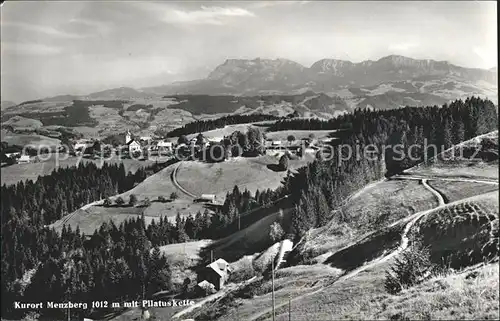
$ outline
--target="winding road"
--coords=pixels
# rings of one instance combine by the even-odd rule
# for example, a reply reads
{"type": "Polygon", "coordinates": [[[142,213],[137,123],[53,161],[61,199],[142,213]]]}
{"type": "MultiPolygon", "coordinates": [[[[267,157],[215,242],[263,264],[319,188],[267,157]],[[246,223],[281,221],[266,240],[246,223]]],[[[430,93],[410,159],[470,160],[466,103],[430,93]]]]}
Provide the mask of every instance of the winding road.
{"type": "Polygon", "coordinates": [[[465,178],[461,178],[439,177],[434,177],[415,175],[408,175],[410,176],[402,175],[397,175],[393,177],[390,179],[412,180],[429,180],[427,179],[434,180],[448,181],[461,182],[466,182],[479,183],[495,185],[499,185],[498,181],[482,179],[465,178]]]}
{"type": "Polygon", "coordinates": [[[182,163],[182,161],[180,161],[175,167],[170,176],[171,176],[172,183],[173,183],[175,187],[188,196],[195,199],[200,197],[188,191],[179,184],[177,180],[177,173],[179,168],[182,163]]]}
{"type": "MultiPolygon", "coordinates": [[[[422,218],[428,214],[443,207],[447,206],[447,205],[442,195],[436,190],[427,184],[428,177],[425,178],[421,177],[418,178],[414,176],[408,177],[404,176],[402,177],[398,176],[397,179],[407,179],[420,180],[423,186],[431,192],[436,198],[439,204],[437,207],[424,211],[416,213],[405,219],[410,220],[406,225],[401,236],[401,241],[399,246],[397,249],[385,256],[380,257],[352,271],[345,274],[330,284],[329,285],[347,280],[366,270],[370,269],[393,258],[401,253],[408,248],[410,240],[409,240],[408,235],[413,226],[422,218]]],[[[296,297],[291,299],[291,302],[299,300],[305,297],[313,295],[322,291],[327,287],[325,286],[313,291],[296,297]]],[[[498,182],[477,180],[473,179],[444,179],[442,180],[455,181],[461,181],[494,184],[498,185],[498,182]]],[[[272,307],[260,311],[259,313],[258,313],[251,316],[248,320],[255,320],[272,312],[272,307]]],[[[275,310],[289,304],[288,300],[275,306],[275,310]]],[[[441,180],[441,178],[434,178],[437,180],[441,180]]]]}
{"type": "Polygon", "coordinates": [[[421,181],[423,186],[428,190],[437,198],[438,202],[438,207],[441,206],[445,205],[445,203],[446,203],[442,194],[435,189],[431,187],[431,186],[427,184],[427,179],[422,179],[421,181]]]}

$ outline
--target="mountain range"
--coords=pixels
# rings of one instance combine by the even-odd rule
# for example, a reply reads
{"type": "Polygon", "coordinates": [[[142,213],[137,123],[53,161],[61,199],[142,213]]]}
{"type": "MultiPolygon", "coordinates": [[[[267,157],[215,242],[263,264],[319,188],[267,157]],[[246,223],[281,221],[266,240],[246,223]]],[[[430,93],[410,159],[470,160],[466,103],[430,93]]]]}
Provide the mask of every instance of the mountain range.
{"type": "MultiPolygon", "coordinates": [[[[375,61],[370,60],[354,63],[346,60],[322,59],[307,67],[287,59],[228,59],[210,72],[205,78],[186,81],[181,81],[159,86],[138,88],[123,87],[103,90],[86,95],[61,95],[40,100],[45,103],[60,104],[77,99],[90,100],[125,100],[146,103],[162,100],[171,95],[210,95],[255,96],[254,100],[266,95],[301,95],[309,92],[326,94],[336,102],[324,108],[328,115],[358,107],[380,109],[395,108],[408,105],[413,106],[440,105],[451,100],[473,96],[478,96],[491,99],[494,103],[498,103],[497,82],[497,68],[487,69],[468,68],[457,66],[445,61],[421,60],[395,55],[390,55],[375,61]]],[[[2,102],[2,113],[8,108],[10,113],[19,108],[11,102],[2,102]]],[[[307,107],[307,101],[312,96],[308,94],[304,103],[286,106],[294,109],[307,107]]],[[[26,111],[31,110],[32,104],[25,105],[21,104],[17,105],[26,111]]],[[[217,113],[206,106],[206,114],[217,113]]],[[[275,104],[276,113],[284,104],[275,104]]],[[[37,104],[38,111],[44,106],[37,104]]]]}
{"type": "Polygon", "coordinates": [[[222,64],[216,67],[206,78],[197,80],[178,82],[163,86],[142,88],[142,91],[151,93],[184,94],[242,94],[249,95],[271,93],[295,93],[299,91],[333,92],[348,87],[360,87],[373,86],[389,82],[414,81],[429,82],[442,80],[464,82],[475,85],[482,82],[497,87],[497,73],[496,68],[490,70],[460,67],[445,61],[425,60],[419,60],[397,55],[391,55],[375,61],[369,60],[356,63],[344,60],[330,59],[322,59],[307,67],[287,59],[228,59],[222,64]]]}

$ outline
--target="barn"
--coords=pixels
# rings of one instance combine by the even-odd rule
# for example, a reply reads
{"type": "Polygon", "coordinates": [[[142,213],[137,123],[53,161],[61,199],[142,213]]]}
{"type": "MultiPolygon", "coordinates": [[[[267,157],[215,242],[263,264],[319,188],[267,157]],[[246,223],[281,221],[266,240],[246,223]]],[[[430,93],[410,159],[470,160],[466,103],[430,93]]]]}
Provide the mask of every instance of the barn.
{"type": "Polygon", "coordinates": [[[199,198],[194,201],[196,202],[200,202],[215,203],[217,199],[215,194],[202,194],[199,198]]]}
{"type": "Polygon", "coordinates": [[[224,285],[228,280],[231,269],[228,262],[221,258],[220,258],[215,261],[211,263],[201,270],[198,274],[198,282],[206,281],[214,285],[214,286],[217,291],[224,287],[224,285]]]}
{"type": "Polygon", "coordinates": [[[30,156],[26,155],[21,155],[19,159],[17,161],[18,164],[25,164],[30,163],[30,156]]]}

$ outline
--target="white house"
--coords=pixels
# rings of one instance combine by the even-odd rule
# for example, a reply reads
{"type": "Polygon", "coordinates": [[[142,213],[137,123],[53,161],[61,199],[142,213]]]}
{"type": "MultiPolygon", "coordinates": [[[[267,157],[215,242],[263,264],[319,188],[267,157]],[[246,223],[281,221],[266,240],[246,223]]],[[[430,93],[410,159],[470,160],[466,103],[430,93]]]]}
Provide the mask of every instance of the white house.
{"type": "Polygon", "coordinates": [[[140,152],[142,148],[141,149],[141,145],[137,142],[138,141],[132,140],[127,143],[129,151],[129,154],[132,154],[139,151],[140,152]]]}
{"type": "Polygon", "coordinates": [[[337,138],[328,137],[326,138],[322,138],[321,141],[323,143],[330,143],[336,139],[337,138]]]}
{"type": "Polygon", "coordinates": [[[18,164],[25,164],[30,163],[30,156],[28,155],[21,155],[19,159],[17,161],[18,164]]]}
{"type": "Polygon", "coordinates": [[[195,145],[197,141],[197,138],[196,137],[192,137],[194,138],[190,139],[190,145],[195,145]]]}
{"type": "Polygon", "coordinates": [[[173,143],[168,141],[160,140],[159,142],[158,140],[157,146],[159,149],[171,151],[173,147],[173,143]]]}
{"type": "Polygon", "coordinates": [[[75,151],[82,151],[86,149],[87,148],[92,146],[92,143],[86,140],[80,140],[75,143],[74,148],[75,151]]]}
{"type": "Polygon", "coordinates": [[[214,203],[216,200],[216,196],[213,194],[202,194],[200,198],[199,197],[199,201],[204,202],[209,202],[214,203]]]}
{"type": "Polygon", "coordinates": [[[20,156],[22,154],[19,152],[15,152],[11,153],[6,153],[5,156],[9,158],[15,158],[20,156]]]}

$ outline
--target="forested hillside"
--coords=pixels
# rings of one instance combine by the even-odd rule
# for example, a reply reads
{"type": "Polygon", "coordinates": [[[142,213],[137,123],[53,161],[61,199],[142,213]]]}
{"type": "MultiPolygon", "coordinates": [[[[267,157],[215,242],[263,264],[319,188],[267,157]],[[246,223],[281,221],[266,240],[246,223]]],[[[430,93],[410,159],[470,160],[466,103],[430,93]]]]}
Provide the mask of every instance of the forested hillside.
{"type": "MultiPolygon", "coordinates": [[[[293,218],[293,231],[298,237],[310,228],[321,226],[331,219],[330,214],[331,210],[339,205],[350,194],[371,181],[381,178],[385,175],[392,175],[432,157],[455,144],[498,128],[496,109],[492,102],[473,97],[463,101],[459,100],[442,107],[408,108],[386,111],[373,111],[359,110],[328,123],[333,127],[335,122],[339,122],[351,128],[348,134],[343,135],[342,143],[351,146],[352,156],[343,158],[335,157],[327,161],[316,160],[291,177],[285,184],[288,193],[292,195],[291,199],[296,200],[293,218]],[[361,153],[367,145],[374,145],[379,152],[368,158],[361,153]],[[396,148],[397,144],[401,146],[402,160],[396,148]],[[392,147],[385,150],[384,146],[392,147]],[[418,147],[410,149],[412,145],[418,147]]],[[[348,216],[336,219],[347,220],[348,216]]],[[[300,126],[300,120],[294,122],[300,126]]]]}
{"type": "Polygon", "coordinates": [[[207,131],[223,127],[229,125],[264,121],[277,120],[281,118],[272,115],[262,114],[252,114],[250,115],[232,115],[226,116],[212,120],[203,120],[192,122],[187,124],[182,127],[175,129],[167,133],[166,137],[177,137],[182,135],[186,135],[194,133],[198,133],[207,131]]]}
{"type": "MultiPolygon", "coordinates": [[[[473,97],[465,100],[458,100],[448,105],[421,108],[409,107],[393,110],[378,111],[360,110],[326,121],[314,119],[295,119],[278,121],[268,130],[321,129],[344,129],[337,134],[340,139],[333,158],[327,160],[317,159],[307,166],[299,169],[298,173],[288,176],[280,190],[272,192],[274,200],[289,194],[294,203],[295,210],[292,219],[292,232],[297,238],[310,228],[321,226],[333,218],[330,215],[332,209],[338,206],[350,194],[370,182],[394,174],[432,157],[453,145],[498,128],[496,107],[491,101],[473,97]],[[364,150],[375,151],[367,155],[363,154],[364,150]]],[[[242,206],[240,197],[229,194],[225,203],[231,203],[232,210],[225,214],[232,218],[237,217],[237,212],[242,206]]],[[[348,217],[336,218],[342,221],[348,217]]]]}
{"type": "MultiPolygon", "coordinates": [[[[101,282],[111,282],[112,278],[103,274],[104,264],[108,268],[117,264],[119,271],[124,271],[124,278],[116,277],[124,282],[132,277],[123,265],[129,264],[140,256],[135,250],[138,245],[134,236],[127,245],[118,242],[112,244],[122,250],[109,256],[107,250],[110,244],[103,235],[108,228],[102,226],[100,235],[87,242],[78,229],[74,231],[64,229],[61,235],[43,226],[52,223],[86,204],[130,189],[137,183],[145,179],[147,175],[159,170],[159,166],[155,165],[146,169],[140,169],[134,174],[126,173],[123,164],[117,165],[104,164],[102,168],[98,168],[93,162],[76,167],[62,168],[54,171],[51,175],[41,177],[36,181],[21,182],[15,185],[1,187],[2,242],[2,301],[2,310],[2,316],[14,315],[19,316],[20,310],[12,310],[14,300],[21,297],[28,300],[41,301],[40,293],[44,293],[44,298],[50,298],[57,302],[62,302],[66,299],[87,301],[84,296],[112,298],[119,293],[126,296],[128,292],[112,290],[108,291],[98,287],[105,286],[101,282]]],[[[46,310],[47,315],[59,319],[63,312],[56,309],[46,310]]],[[[121,237],[138,234],[122,231],[121,237]]],[[[151,259],[162,262],[159,256],[151,259]]],[[[149,257],[144,255],[144,259],[149,260],[149,257]]]]}
{"type": "MultiPolygon", "coordinates": [[[[438,107],[414,108],[380,111],[359,110],[327,121],[301,119],[281,121],[274,125],[276,129],[345,129],[339,133],[342,158],[337,155],[328,161],[320,158],[286,177],[281,187],[274,191],[264,190],[252,195],[247,191],[242,192],[236,187],[227,195],[224,205],[214,215],[195,213],[185,220],[178,216],[175,225],[164,219],[146,226],[144,217],[128,221],[120,225],[105,224],[89,238],[85,238],[79,231],[64,227],[61,234],[43,227],[85,204],[129,189],[147,176],[144,170],[128,176],[122,167],[105,165],[101,170],[90,164],[76,168],[61,169],[36,181],[2,187],[2,316],[20,317],[23,311],[11,309],[14,299],[35,302],[42,300],[88,302],[98,300],[114,300],[137,299],[151,294],[160,289],[171,289],[168,263],[155,247],[170,243],[183,242],[188,239],[221,238],[249,225],[263,217],[257,212],[283,201],[282,205],[293,209],[291,221],[283,226],[298,239],[310,228],[322,226],[332,219],[330,211],[342,203],[346,197],[369,182],[400,171],[436,154],[452,145],[497,128],[496,109],[492,102],[475,97],[438,107]],[[413,143],[423,148],[412,148],[413,160],[407,155],[399,160],[393,151],[383,146],[399,145],[406,152],[413,143]],[[368,158],[358,152],[370,144],[379,151],[368,158]],[[435,144],[441,147],[437,150],[422,147],[426,145],[435,144]],[[350,146],[352,154],[349,158],[346,146],[350,146]],[[245,215],[257,210],[255,214],[245,215]]],[[[41,311],[45,317],[57,319],[65,317],[65,310],[51,309],[41,311]]],[[[72,309],[72,318],[83,317],[82,310],[72,309]]],[[[349,221],[349,213],[336,219],[349,221]]]]}

